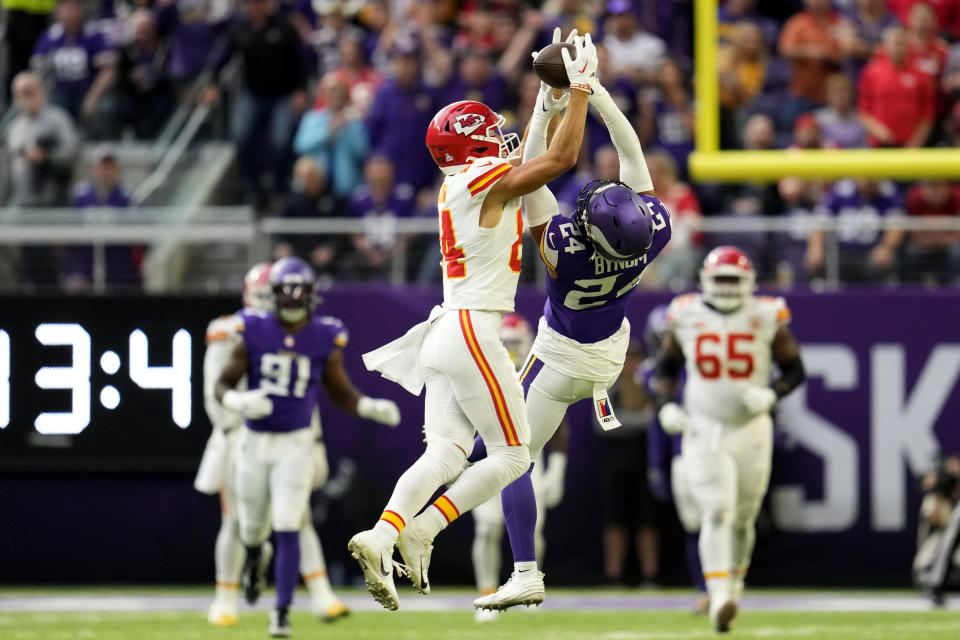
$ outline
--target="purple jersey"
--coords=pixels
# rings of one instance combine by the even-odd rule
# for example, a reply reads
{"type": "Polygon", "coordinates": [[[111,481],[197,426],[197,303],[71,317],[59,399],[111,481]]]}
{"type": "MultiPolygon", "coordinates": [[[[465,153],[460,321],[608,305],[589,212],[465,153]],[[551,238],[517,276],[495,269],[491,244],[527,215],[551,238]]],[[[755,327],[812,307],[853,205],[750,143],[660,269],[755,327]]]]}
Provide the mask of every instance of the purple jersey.
{"type": "Polygon", "coordinates": [[[77,35],[67,35],[61,23],[55,23],[44,32],[35,45],[32,56],[33,64],[37,66],[49,64],[54,76],[56,89],[72,96],[83,96],[89,89],[101,67],[116,63],[116,52],[107,45],[104,35],[91,24],[85,24],[77,35]]]}
{"type": "Polygon", "coordinates": [[[615,262],[604,259],[592,250],[588,241],[581,236],[571,216],[558,215],[553,217],[544,232],[543,245],[544,256],[552,256],[556,259],[549,261],[557,274],[556,278],[548,276],[546,285],[548,296],[544,308],[544,315],[549,326],[562,335],[581,343],[594,343],[612,336],[622,326],[631,294],[647,265],[658,256],[671,237],[670,215],[665,206],[655,197],[640,195],[651,211],[654,222],[652,245],[643,257],[631,261],[615,262]]]}
{"type": "Polygon", "coordinates": [[[878,244],[883,234],[880,218],[904,216],[904,212],[899,192],[895,184],[889,181],[878,181],[874,194],[868,194],[861,191],[855,180],[847,179],[837,182],[826,197],[821,208],[817,213],[821,215],[834,215],[837,219],[837,236],[841,247],[869,248],[878,244]]]}
{"type": "Polygon", "coordinates": [[[318,403],[320,384],[328,357],[337,348],[345,346],[348,334],[341,321],[333,317],[314,316],[306,327],[294,334],[286,334],[272,312],[252,309],[246,309],[240,313],[244,328],[242,333],[248,353],[249,365],[249,389],[265,389],[273,403],[273,412],[268,416],[258,420],[246,420],[247,427],[254,431],[267,432],[290,432],[310,426],[313,413],[318,403]]]}

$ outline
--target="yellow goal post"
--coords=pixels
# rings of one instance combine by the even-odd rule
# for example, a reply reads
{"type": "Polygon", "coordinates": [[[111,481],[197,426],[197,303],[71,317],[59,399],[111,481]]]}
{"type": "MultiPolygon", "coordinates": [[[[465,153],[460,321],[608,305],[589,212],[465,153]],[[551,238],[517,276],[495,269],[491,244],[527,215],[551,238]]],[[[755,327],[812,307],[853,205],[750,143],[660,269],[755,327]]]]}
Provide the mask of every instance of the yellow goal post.
{"type": "Polygon", "coordinates": [[[787,150],[751,151],[721,151],[719,145],[720,114],[717,57],[718,43],[717,0],[695,0],[694,30],[695,48],[694,86],[696,94],[695,151],[689,156],[689,171],[695,180],[707,182],[771,182],[786,176],[829,179],[857,177],[903,180],[929,178],[960,178],[960,148],[914,149],[787,150]]]}

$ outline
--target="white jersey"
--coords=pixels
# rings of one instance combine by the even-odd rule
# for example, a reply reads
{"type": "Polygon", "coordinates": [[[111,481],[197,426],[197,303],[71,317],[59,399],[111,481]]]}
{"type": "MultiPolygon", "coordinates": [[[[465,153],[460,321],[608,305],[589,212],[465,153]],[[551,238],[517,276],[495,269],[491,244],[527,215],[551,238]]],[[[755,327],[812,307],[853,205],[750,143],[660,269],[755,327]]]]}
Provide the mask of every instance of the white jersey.
{"type": "Polygon", "coordinates": [[[445,178],[438,197],[438,211],[440,219],[440,240],[443,257],[444,308],[509,312],[514,310],[514,303],[521,264],[522,239],[524,226],[521,210],[521,198],[514,198],[504,203],[502,219],[495,228],[482,228],[479,224],[481,208],[490,188],[513,168],[507,160],[498,158],[484,158],[470,162],[462,171],[445,178]]]}
{"type": "Polygon", "coordinates": [[[771,345],[778,328],[790,322],[790,313],[782,297],[752,297],[739,309],[730,313],[722,313],[706,305],[700,294],[687,294],[675,298],[670,305],[667,313],[673,332],[686,360],[686,379],[683,395],[685,409],[693,416],[700,415],[726,425],[743,425],[753,417],[746,409],[741,401],[743,384],[766,386],[770,383],[772,359],[771,345]]]}
{"type": "MultiPolygon", "coordinates": [[[[217,318],[209,323],[206,335],[206,350],[204,355],[203,370],[204,407],[214,429],[227,430],[240,426],[243,422],[241,414],[225,409],[215,396],[216,383],[236,344],[242,339],[240,333],[243,326],[242,320],[237,315],[225,315],[217,318]]],[[[246,378],[238,384],[238,389],[245,389],[246,378]]]]}

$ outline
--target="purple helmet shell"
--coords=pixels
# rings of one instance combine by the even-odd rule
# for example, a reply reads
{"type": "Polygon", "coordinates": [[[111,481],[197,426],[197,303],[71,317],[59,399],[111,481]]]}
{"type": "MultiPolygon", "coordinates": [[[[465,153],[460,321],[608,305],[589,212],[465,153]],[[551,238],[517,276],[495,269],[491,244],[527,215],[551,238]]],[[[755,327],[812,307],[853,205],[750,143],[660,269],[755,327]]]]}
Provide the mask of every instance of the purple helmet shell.
{"type": "Polygon", "coordinates": [[[273,264],[270,270],[269,279],[271,285],[275,287],[282,284],[297,284],[313,286],[315,282],[316,278],[313,270],[308,263],[298,257],[286,257],[279,260],[273,264]]]}
{"type": "Polygon", "coordinates": [[[653,237],[653,220],[648,206],[637,193],[621,182],[605,180],[594,180],[582,188],[578,197],[575,220],[582,234],[587,238],[602,257],[612,261],[624,261],[639,258],[650,248],[653,237]]]}

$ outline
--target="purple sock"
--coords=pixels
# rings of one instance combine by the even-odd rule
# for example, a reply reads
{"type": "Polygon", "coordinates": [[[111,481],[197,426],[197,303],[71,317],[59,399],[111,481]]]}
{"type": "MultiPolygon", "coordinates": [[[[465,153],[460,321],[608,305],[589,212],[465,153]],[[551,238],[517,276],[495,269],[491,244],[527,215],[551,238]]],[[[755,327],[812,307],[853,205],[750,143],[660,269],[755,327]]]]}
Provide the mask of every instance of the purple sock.
{"type": "Polygon", "coordinates": [[[480,436],[476,436],[475,438],[473,450],[467,458],[469,463],[475,463],[482,459],[486,458],[487,454],[484,442],[480,436]]]}
{"type": "Polygon", "coordinates": [[[687,565],[694,586],[701,592],[706,592],[706,586],[699,558],[698,542],[699,534],[695,534],[687,533],[685,539],[685,549],[687,565]]]}
{"type": "Polygon", "coordinates": [[[300,549],[298,531],[276,532],[277,547],[276,552],[275,569],[276,603],[277,607],[285,607],[290,605],[292,601],[295,587],[299,577],[300,549]]]}
{"type": "Polygon", "coordinates": [[[531,473],[533,463],[529,469],[515,481],[503,489],[501,493],[501,499],[506,526],[513,554],[514,562],[536,561],[535,548],[535,530],[537,518],[536,500],[531,479],[531,473]]]}

